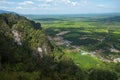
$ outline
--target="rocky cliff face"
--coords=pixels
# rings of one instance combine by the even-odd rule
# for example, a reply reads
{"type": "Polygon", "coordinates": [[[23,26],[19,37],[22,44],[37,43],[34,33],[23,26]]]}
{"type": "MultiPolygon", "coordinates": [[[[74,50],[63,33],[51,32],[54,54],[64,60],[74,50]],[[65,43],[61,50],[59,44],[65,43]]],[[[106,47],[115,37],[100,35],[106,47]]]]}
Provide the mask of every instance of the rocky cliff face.
{"type": "MultiPolygon", "coordinates": [[[[11,43],[9,45],[12,45],[10,46],[14,47],[18,46],[27,50],[34,55],[38,56],[43,57],[44,54],[50,54],[51,52],[51,47],[49,41],[48,41],[44,32],[41,27],[41,24],[37,23],[36,23],[33,21],[27,19],[27,18],[20,16],[16,14],[0,14],[0,34],[3,34],[0,36],[1,37],[1,39],[7,37],[5,38],[9,38],[8,39],[8,41],[7,40],[7,39],[5,39],[6,43],[7,42],[11,43]],[[1,36],[4,36],[4,37],[2,37],[1,36]]],[[[4,47],[5,49],[5,46],[8,46],[6,45],[4,45],[4,47]]],[[[2,44],[1,47],[3,47],[2,44]]],[[[6,44],[5,42],[4,44],[6,44]]],[[[3,50],[2,48],[1,50],[3,50]]]]}

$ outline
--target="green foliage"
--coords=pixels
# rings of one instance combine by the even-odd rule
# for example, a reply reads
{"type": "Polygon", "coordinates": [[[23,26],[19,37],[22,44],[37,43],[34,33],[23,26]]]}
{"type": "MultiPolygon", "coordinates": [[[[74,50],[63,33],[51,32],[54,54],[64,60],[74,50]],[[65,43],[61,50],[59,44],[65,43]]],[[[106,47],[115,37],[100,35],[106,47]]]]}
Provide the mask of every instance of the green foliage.
{"type": "Polygon", "coordinates": [[[114,72],[109,71],[105,70],[93,69],[91,70],[90,71],[89,76],[89,80],[117,80],[118,78],[117,74],[114,72]]]}
{"type": "Polygon", "coordinates": [[[94,57],[92,57],[89,55],[82,55],[79,53],[66,53],[66,56],[70,57],[78,66],[86,69],[92,68],[97,67],[95,68],[100,67],[105,65],[99,60],[94,57]]]}
{"type": "Polygon", "coordinates": [[[74,64],[74,62],[68,59],[67,60],[62,58],[63,53],[60,50],[60,49],[53,45],[48,41],[44,32],[44,31],[37,27],[39,25],[22,17],[18,17],[17,15],[10,14],[4,14],[0,15],[2,17],[0,20],[4,21],[2,22],[4,23],[0,23],[0,80],[84,80],[85,72],[82,70],[74,64]],[[12,33],[13,30],[16,30],[20,36],[22,44],[23,45],[18,45],[14,40],[14,36],[12,33]],[[44,50],[42,53],[45,56],[41,57],[40,58],[38,51],[37,53],[37,48],[39,47],[46,48],[47,52],[46,54],[44,50]],[[10,22],[7,22],[4,18],[8,20],[10,19],[10,22]],[[62,55],[57,55],[61,52],[62,55]],[[53,51],[54,53],[52,54],[51,52],[53,51]],[[60,57],[58,58],[56,58],[56,56],[60,57]],[[2,27],[3,26],[5,27],[2,27]]]}
{"type": "MultiPolygon", "coordinates": [[[[43,26],[42,26],[45,30],[46,34],[47,34],[50,36],[55,37],[56,35],[57,34],[63,31],[71,31],[68,33],[60,36],[62,37],[66,40],[68,40],[72,42],[71,45],[76,45],[81,47],[79,48],[90,52],[93,51],[97,52],[97,55],[95,56],[102,56],[103,58],[111,60],[117,57],[120,57],[120,54],[115,52],[111,52],[111,48],[115,49],[120,50],[120,34],[119,36],[120,30],[120,25],[119,20],[120,16],[110,16],[112,15],[106,16],[93,16],[85,17],[77,15],[69,15],[65,16],[64,15],[60,16],[39,16],[35,17],[34,15],[34,20],[37,22],[41,21],[41,22],[43,26]],[[47,20],[48,17],[52,18],[52,20],[49,19],[47,20]]],[[[95,58],[88,55],[82,55],[79,53],[65,53],[66,59],[71,58],[75,64],[81,68],[86,72],[86,80],[117,80],[118,77],[120,77],[119,70],[119,64],[109,63],[103,62],[95,58]]],[[[66,49],[68,48],[63,45],[61,49],[66,49]]]]}
{"type": "MultiPolygon", "coordinates": [[[[112,55],[115,57],[115,55],[109,50],[113,47],[111,47],[112,45],[115,49],[120,50],[120,43],[119,37],[120,38],[119,32],[120,34],[120,25],[118,21],[120,16],[112,15],[113,16],[98,16],[82,17],[79,15],[78,14],[76,18],[75,16],[77,15],[72,16],[74,15],[64,16],[65,15],[61,16],[47,16],[49,17],[56,18],[56,20],[52,21],[44,21],[41,19],[45,17],[43,16],[37,16],[37,21],[37,22],[41,21],[43,26],[42,26],[45,30],[46,34],[53,37],[57,34],[63,31],[70,31],[70,32],[61,36],[62,37],[66,40],[73,42],[70,44],[75,45],[76,45],[84,48],[85,50],[90,51],[96,51],[101,50],[101,52],[99,54],[102,56],[104,56],[104,54],[107,56],[111,54],[112,55]],[[38,20],[39,17],[40,20],[38,20]],[[109,20],[110,19],[112,20],[109,20]]],[[[116,54],[118,55],[117,52],[116,54]]],[[[116,57],[119,57],[120,55],[119,56],[116,57]]]]}
{"type": "MultiPolygon", "coordinates": [[[[63,53],[62,48],[57,47],[54,43],[48,41],[44,32],[41,28],[40,24],[34,22],[27,19],[16,14],[15,15],[11,14],[1,14],[0,17],[0,80],[117,80],[120,76],[119,64],[109,63],[104,63],[97,59],[88,55],[82,55],[79,53],[63,53]],[[18,45],[14,40],[14,38],[12,32],[14,30],[15,30],[22,36],[20,36],[22,44],[23,45],[18,45]],[[47,52],[43,51],[43,57],[40,57],[38,52],[37,51],[38,46],[39,47],[46,48],[47,52]]],[[[79,44],[87,46],[87,49],[91,50],[101,49],[103,46],[108,47],[108,43],[112,43],[113,40],[114,45],[119,42],[119,32],[112,29],[110,33],[110,30],[108,30],[95,27],[96,23],[92,22],[84,22],[85,18],[82,22],[76,21],[80,19],[75,20],[76,22],[73,20],[69,22],[65,21],[64,22],[54,21],[57,20],[61,20],[59,19],[52,19],[55,24],[51,24],[51,23],[44,25],[48,28],[48,24],[50,24],[49,27],[52,27],[52,29],[46,29],[46,33],[50,33],[50,35],[55,36],[55,34],[63,30],[70,30],[71,32],[63,36],[67,39],[73,38],[75,38],[70,41],[74,41],[77,37],[76,42],[80,41],[79,44]],[[100,38],[105,36],[106,37],[103,41],[102,43],[96,40],[97,37],[100,38]],[[84,36],[88,38],[85,39],[79,39],[84,36]],[[72,28],[76,25],[76,29],[72,28]],[[90,48],[88,48],[92,45],[94,47],[90,48]],[[108,37],[108,33],[109,31],[110,35],[108,37]],[[58,27],[56,28],[54,30],[54,27],[58,27]],[[66,28],[62,27],[66,26],[66,28]]],[[[115,47],[119,49],[119,44],[115,46],[115,47]]],[[[103,25],[107,25],[109,24],[105,24],[103,25]]],[[[106,48],[103,48],[104,49],[106,50],[106,48]]],[[[48,19],[51,20],[51,18],[48,19]]]]}
{"type": "Polygon", "coordinates": [[[0,71],[0,80],[38,80],[39,78],[40,72],[35,71],[30,73],[28,72],[21,71],[21,72],[5,71],[0,71]]]}

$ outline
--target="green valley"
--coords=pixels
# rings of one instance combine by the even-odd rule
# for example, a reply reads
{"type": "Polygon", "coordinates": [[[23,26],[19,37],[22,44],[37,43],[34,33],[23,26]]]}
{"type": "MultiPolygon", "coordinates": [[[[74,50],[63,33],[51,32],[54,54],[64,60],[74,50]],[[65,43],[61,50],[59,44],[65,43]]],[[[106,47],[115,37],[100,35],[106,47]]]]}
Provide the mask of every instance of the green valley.
{"type": "Polygon", "coordinates": [[[33,16],[28,15],[25,17],[21,16],[17,14],[9,13],[3,13],[5,14],[0,14],[0,80],[119,80],[120,78],[120,64],[117,60],[120,57],[119,52],[119,29],[120,26],[119,21],[119,17],[110,17],[110,16],[104,17],[98,17],[94,16],[90,17],[81,17],[72,15],[66,16],[38,16],[35,18],[36,15],[31,15],[33,16]],[[109,18],[110,18],[111,22],[109,24],[109,18]],[[114,59],[117,59],[115,63],[114,59]],[[98,24],[100,23],[101,25],[98,24]]]}
{"type": "Polygon", "coordinates": [[[78,46],[81,48],[79,49],[85,50],[91,52],[95,52],[102,56],[106,58],[113,59],[119,57],[120,57],[119,52],[120,54],[120,42],[119,38],[120,38],[119,34],[120,28],[120,16],[117,14],[96,14],[87,15],[86,13],[86,16],[80,15],[60,15],[56,16],[52,15],[46,16],[27,16],[37,22],[41,21],[40,22],[42,23],[42,27],[43,27],[47,35],[52,36],[50,37],[54,38],[52,37],[57,38],[58,35],[63,38],[65,40],[70,41],[71,46],[67,47],[70,48],[73,44],[74,46],[78,46]],[[64,34],[65,31],[69,31],[68,32],[64,34]],[[63,33],[61,36],[61,34],[59,35],[59,33],[63,33]],[[106,57],[107,56],[109,57],[106,57]],[[111,56],[113,57],[110,57],[111,56]]]}
{"type": "Polygon", "coordinates": [[[0,80],[120,80],[120,0],[0,0],[0,80]]]}
{"type": "MultiPolygon", "coordinates": [[[[93,14],[89,15],[85,14],[87,15],[54,15],[42,16],[38,15],[30,16],[26,16],[33,20],[37,22],[41,22],[41,24],[43,28],[48,36],[48,37],[51,42],[55,42],[56,46],[57,44],[61,50],[65,53],[66,59],[69,58],[78,66],[84,70],[88,72],[90,70],[99,70],[104,72],[104,71],[108,70],[108,71],[117,73],[119,76],[119,70],[115,68],[118,68],[120,64],[120,43],[120,34],[119,36],[120,30],[120,15],[118,14],[93,14]]],[[[99,80],[98,78],[97,79],[92,78],[92,80],[99,80]]],[[[107,78],[104,80],[109,80],[107,78]]],[[[103,80],[102,77],[100,80],[103,80]]]]}

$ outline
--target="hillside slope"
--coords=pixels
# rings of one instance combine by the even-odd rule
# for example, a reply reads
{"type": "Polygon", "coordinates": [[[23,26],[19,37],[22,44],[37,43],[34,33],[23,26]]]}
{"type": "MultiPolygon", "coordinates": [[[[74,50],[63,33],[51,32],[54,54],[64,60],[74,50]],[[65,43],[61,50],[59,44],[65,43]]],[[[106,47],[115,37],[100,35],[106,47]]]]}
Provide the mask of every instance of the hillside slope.
{"type": "MultiPolygon", "coordinates": [[[[73,57],[73,60],[64,55],[60,49],[55,45],[47,39],[47,37],[42,29],[40,24],[33,21],[29,20],[24,17],[20,16],[17,14],[0,14],[0,80],[118,80],[119,75],[118,77],[117,75],[114,71],[104,68],[97,69],[95,66],[95,68],[91,68],[87,70],[82,69],[76,65],[76,64],[72,61],[76,59],[78,60],[79,59],[79,55],[77,56],[74,55],[76,58],[73,57]]],[[[118,74],[119,72],[119,64],[117,68],[118,74]]],[[[71,56],[72,58],[72,53],[71,56]]]]}
{"type": "Polygon", "coordinates": [[[10,45],[14,46],[18,46],[19,44],[19,47],[23,46],[27,48],[29,47],[29,49],[34,53],[38,53],[41,57],[43,53],[47,54],[51,52],[48,40],[47,40],[45,35],[43,31],[42,30],[41,25],[38,23],[32,22],[34,21],[27,20],[27,19],[16,14],[15,15],[11,14],[1,14],[0,17],[0,24],[1,26],[0,33],[6,35],[3,37],[10,38],[11,38],[11,42],[9,43],[13,43],[10,45]]]}
{"type": "Polygon", "coordinates": [[[74,64],[71,60],[60,57],[59,58],[60,54],[58,53],[62,52],[57,50],[57,48],[55,47],[50,43],[41,27],[41,25],[16,14],[0,14],[0,80],[64,80],[64,79],[68,80],[72,79],[73,80],[84,80],[84,72],[74,64]],[[59,54],[58,58],[55,58],[58,56],[55,54],[59,54]],[[74,68],[74,72],[73,70],[74,68]]]}

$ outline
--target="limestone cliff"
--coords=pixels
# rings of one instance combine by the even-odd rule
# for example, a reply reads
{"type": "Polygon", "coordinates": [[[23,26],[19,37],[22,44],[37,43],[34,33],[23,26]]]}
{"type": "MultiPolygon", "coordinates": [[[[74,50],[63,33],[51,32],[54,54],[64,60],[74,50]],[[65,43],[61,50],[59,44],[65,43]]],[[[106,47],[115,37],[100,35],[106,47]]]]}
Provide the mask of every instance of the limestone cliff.
{"type": "MultiPolygon", "coordinates": [[[[5,38],[5,41],[11,43],[8,45],[12,45],[10,46],[14,47],[18,46],[27,50],[34,55],[43,57],[44,54],[50,54],[52,49],[51,50],[51,45],[49,41],[48,41],[46,36],[44,32],[41,27],[41,24],[40,23],[36,23],[33,21],[29,20],[26,18],[17,14],[13,14],[9,13],[11,14],[0,14],[0,34],[3,34],[0,36],[3,36],[9,39],[11,39],[7,41],[5,38]]],[[[1,47],[3,47],[2,45],[1,47]]]]}

